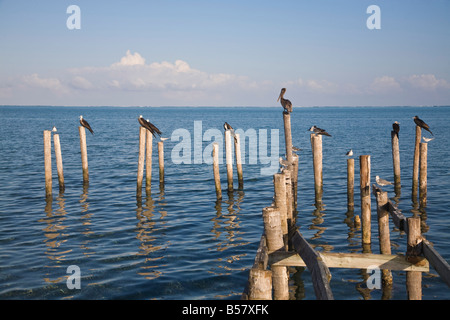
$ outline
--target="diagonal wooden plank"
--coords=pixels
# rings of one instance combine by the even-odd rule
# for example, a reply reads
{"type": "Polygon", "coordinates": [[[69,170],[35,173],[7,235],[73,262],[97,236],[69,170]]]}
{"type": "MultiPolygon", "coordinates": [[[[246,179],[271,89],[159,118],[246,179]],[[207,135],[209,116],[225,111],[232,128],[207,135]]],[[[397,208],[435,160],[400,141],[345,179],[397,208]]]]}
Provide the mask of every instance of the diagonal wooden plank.
{"type": "Polygon", "coordinates": [[[315,251],[305,239],[301,235],[297,230],[292,239],[292,244],[295,250],[301,257],[305,262],[307,267],[310,271],[312,276],[313,284],[315,293],[318,300],[334,300],[333,295],[329,283],[331,276],[327,266],[323,261],[319,253],[315,251]]]}

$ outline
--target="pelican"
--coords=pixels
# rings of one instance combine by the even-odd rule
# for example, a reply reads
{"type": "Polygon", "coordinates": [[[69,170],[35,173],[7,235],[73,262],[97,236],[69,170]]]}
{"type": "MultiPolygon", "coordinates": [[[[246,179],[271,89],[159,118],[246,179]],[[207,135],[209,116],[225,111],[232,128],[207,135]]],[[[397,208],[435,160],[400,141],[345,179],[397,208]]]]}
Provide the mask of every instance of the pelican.
{"type": "Polygon", "coordinates": [[[376,179],[376,183],[381,186],[392,185],[392,183],[383,179],[381,179],[377,174],[376,179]]]}
{"type": "Polygon", "coordinates": [[[396,135],[398,139],[399,136],[399,134],[400,128],[399,123],[400,122],[396,121],[392,124],[393,130],[393,131],[396,135]]]}
{"type": "Polygon", "coordinates": [[[314,133],[315,134],[330,136],[330,137],[332,136],[323,129],[319,128],[315,126],[313,126],[308,130],[314,133]]]}
{"type": "Polygon", "coordinates": [[[417,116],[416,116],[412,118],[415,120],[413,121],[417,124],[416,125],[426,130],[432,134],[434,137],[434,135],[429,128],[429,126],[422,120],[417,116]]]}
{"type": "Polygon", "coordinates": [[[284,95],[286,91],[286,88],[282,88],[279,96],[277,100],[277,102],[281,100],[281,104],[283,108],[285,113],[289,113],[292,112],[293,108],[292,107],[292,102],[291,104],[290,100],[284,99],[284,95]]]}
{"type": "Polygon", "coordinates": [[[54,126],[53,125],[52,132],[57,132],[57,128],[54,126]]]}
{"type": "Polygon", "coordinates": [[[346,154],[346,155],[350,157],[351,156],[353,156],[353,152],[351,148],[346,154]]]}
{"type": "Polygon", "coordinates": [[[89,124],[83,117],[84,116],[80,115],[80,124],[91,132],[91,134],[95,134],[94,133],[89,124]]]}
{"type": "Polygon", "coordinates": [[[155,126],[147,120],[146,120],[140,115],[138,119],[138,120],[142,127],[143,127],[150,131],[154,137],[156,137],[155,133],[161,136],[162,132],[155,126]]]}
{"type": "Polygon", "coordinates": [[[424,142],[428,143],[429,141],[434,140],[434,136],[433,138],[429,138],[423,137],[421,138],[425,141],[424,142]]]}

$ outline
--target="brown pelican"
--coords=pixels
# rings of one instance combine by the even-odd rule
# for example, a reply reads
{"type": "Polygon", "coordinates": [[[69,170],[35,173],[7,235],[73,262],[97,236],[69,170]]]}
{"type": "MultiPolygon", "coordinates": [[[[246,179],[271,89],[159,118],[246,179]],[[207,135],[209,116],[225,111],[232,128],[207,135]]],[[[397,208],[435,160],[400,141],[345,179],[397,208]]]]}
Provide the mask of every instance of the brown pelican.
{"type": "Polygon", "coordinates": [[[143,127],[150,131],[155,138],[155,133],[161,136],[162,132],[155,126],[147,120],[146,120],[140,115],[138,119],[138,120],[142,127],[143,127]]]}
{"type": "Polygon", "coordinates": [[[399,123],[400,122],[396,121],[392,124],[393,130],[393,131],[396,135],[398,139],[399,136],[399,132],[400,128],[399,123]]]}
{"type": "Polygon", "coordinates": [[[315,126],[313,126],[308,130],[314,133],[315,134],[330,136],[330,137],[332,136],[323,129],[319,128],[315,126]]]}
{"type": "Polygon", "coordinates": [[[277,103],[281,98],[281,104],[283,108],[285,113],[289,113],[292,112],[293,108],[292,109],[292,104],[289,100],[285,99],[284,100],[284,95],[286,91],[286,88],[282,88],[279,96],[277,100],[277,103]]]}
{"type": "Polygon", "coordinates": [[[91,132],[91,134],[95,134],[94,133],[89,124],[83,117],[84,116],[80,115],[80,124],[91,132]]]}
{"type": "Polygon", "coordinates": [[[376,183],[381,186],[392,185],[392,183],[383,179],[381,179],[377,174],[376,179],[376,183]]]}
{"type": "Polygon", "coordinates": [[[413,118],[415,123],[416,123],[416,125],[426,130],[432,134],[433,135],[434,135],[430,130],[428,125],[422,120],[417,116],[416,116],[413,118]]]}

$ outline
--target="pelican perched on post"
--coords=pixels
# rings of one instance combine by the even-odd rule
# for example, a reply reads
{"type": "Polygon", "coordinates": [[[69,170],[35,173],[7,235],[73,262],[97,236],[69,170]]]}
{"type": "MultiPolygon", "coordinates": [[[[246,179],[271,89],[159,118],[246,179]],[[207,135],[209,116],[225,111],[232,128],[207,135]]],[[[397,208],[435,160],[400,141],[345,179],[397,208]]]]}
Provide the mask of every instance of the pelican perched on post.
{"type": "Polygon", "coordinates": [[[310,131],[314,133],[315,134],[330,136],[330,137],[332,136],[323,129],[319,128],[315,126],[313,126],[307,131],[310,131]]]}
{"type": "Polygon", "coordinates": [[[284,99],[284,95],[286,91],[286,88],[282,88],[279,96],[277,100],[277,103],[281,98],[281,104],[283,108],[285,113],[289,113],[293,111],[292,104],[290,101],[291,100],[284,99]]]}
{"type": "Polygon", "coordinates": [[[84,116],[80,115],[80,124],[91,132],[91,134],[95,134],[94,133],[89,124],[83,117],[84,116]]]}
{"type": "Polygon", "coordinates": [[[156,137],[155,133],[161,136],[162,132],[154,125],[147,120],[146,120],[140,115],[138,119],[138,120],[142,127],[143,127],[151,132],[154,137],[156,137]]]}
{"type": "Polygon", "coordinates": [[[429,126],[422,120],[417,116],[413,117],[415,124],[420,127],[426,130],[432,134],[434,137],[434,135],[429,128],[429,126]]]}

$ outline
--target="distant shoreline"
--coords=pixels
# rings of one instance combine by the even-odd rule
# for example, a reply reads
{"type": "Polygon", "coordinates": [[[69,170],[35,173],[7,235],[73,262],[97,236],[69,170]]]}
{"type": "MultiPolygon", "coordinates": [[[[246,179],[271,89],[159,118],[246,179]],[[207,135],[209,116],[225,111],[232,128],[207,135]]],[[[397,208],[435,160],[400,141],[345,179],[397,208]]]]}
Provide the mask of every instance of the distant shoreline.
{"type": "MultiPolygon", "coordinates": [[[[75,108],[219,108],[217,109],[224,108],[280,108],[280,105],[268,106],[119,106],[97,105],[88,106],[66,105],[63,106],[59,105],[0,105],[0,107],[36,107],[75,108]]],[[[422,108],[441,108],[450,107],[450,103],[449,105],[441,105],[419,106],[410,106],[406,105],[400,106],[294,106],[294,108],[340,108],[401,108],[405,107],[422,108]]]]}

